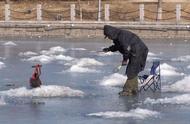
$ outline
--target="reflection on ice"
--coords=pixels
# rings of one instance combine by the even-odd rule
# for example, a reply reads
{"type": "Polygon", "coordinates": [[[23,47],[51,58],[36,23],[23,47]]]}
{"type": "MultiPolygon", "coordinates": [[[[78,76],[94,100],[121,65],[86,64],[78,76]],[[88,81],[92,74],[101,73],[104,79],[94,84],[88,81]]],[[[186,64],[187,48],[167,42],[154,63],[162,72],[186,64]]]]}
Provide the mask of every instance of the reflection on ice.
{"type": "Polygon", "coordinates": [[[121,111],[116,111],[118,112],[113,111],[101,112],[88,114],[87,116],[103,117],[104,118],[128,118],[141,119],[145,119],[151,117],[158,117],[159,113],[160,112],[152,111],[147,109],[135,108],[137,109],[133,109],[127,112],[121,111]]]}

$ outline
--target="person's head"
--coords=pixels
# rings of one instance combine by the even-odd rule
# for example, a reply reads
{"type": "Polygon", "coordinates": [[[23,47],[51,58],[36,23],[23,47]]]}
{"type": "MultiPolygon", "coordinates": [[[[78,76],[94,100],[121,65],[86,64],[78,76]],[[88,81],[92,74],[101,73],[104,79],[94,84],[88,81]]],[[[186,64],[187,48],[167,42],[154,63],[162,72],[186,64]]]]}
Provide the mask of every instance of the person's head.
{"type": "Polygon", "coordinates": [[[120,29],[114,27],[109,25],[105,25],[104,28],[104,34],[105,38],[108,38],[112,40],[116,40],[118,37],[118,35],[120,31],[120,29]]]}
{"type": "Polygon", "coordinates": [[[43,66],[39,64],[38,64],[35,64],[37,65],[35,66],[39,68],[43,66]]]}

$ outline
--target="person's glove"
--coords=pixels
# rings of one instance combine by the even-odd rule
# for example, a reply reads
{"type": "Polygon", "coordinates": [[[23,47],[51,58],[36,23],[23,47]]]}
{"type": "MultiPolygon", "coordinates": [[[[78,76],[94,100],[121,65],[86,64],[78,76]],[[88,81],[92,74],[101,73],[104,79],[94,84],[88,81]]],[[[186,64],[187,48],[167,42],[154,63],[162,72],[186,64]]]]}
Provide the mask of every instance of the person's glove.
{"type": "Polygon", "coordinates": [[[109,48],[103,48],[103,52],[109,52],[109,48]]]}
{"type": "Polygon", "coordinates": [[[122,62],[122,66],[124,66],[128,64],[128,60],[123,60],[122,62]]]}

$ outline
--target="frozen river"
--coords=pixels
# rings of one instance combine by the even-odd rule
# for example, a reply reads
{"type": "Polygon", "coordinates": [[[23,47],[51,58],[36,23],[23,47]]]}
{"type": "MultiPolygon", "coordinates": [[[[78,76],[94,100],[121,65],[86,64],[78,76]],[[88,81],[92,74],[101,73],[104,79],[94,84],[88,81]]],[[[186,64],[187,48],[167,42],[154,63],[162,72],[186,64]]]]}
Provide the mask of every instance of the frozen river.
{"type": "Polygon", "coordinates": [[[0,40],[0,123],[5,124],[153,124],[170,124],[189,124],[190,120],[190,40],[144,40],[149,48],[149,53],[146,68],[142,73],[148,73],[152,64],[152,60],[161,60],[161,66],[162,92],[158,92],[154,93],[150,91],[142,93],[134,97],[119,97],[117,93],[121,90],[126,78],[124,74],[126,68],[122,68],[118,73],[113,73],[113,69],[121,63],[122,57],[119,53],[102,53],[98,52],[104,47],[111,45],[111,42],[103,39],[50,39],[33,39],[17,40],[19,39],[0,40]],[[42,64],[42,72],[41,79],[44,85],[40,88],[32,89],[28,89],[29,79],[33,71],[31,66],[37,63],[42,64]]]}

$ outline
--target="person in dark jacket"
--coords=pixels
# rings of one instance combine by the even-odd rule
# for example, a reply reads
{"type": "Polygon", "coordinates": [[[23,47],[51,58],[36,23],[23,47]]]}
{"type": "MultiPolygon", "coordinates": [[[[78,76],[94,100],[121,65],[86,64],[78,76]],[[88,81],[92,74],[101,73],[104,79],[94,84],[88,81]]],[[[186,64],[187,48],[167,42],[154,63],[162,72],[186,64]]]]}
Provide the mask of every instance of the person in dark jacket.
{"type": "Polygon", "coordinates": [[[35,88],[40,87],[42,83],[41,82],[40,77],[41,73],[41,69],[42,65],[36,64],[35,66],[31,66],[34,68],[34,71],[31,78],[30,79],[30,86],[31,88],[35,88]]]}
{"type": "Polygon", "coordinates": [[[137,94],[138,88],[138,81],[137,77],[139,72],[143,70],[144,70],[148,53],[148,49],[147,47],[139,37],[135,34],[127,30],[123,30],[112,26],[106,25],[104,27],[104,32],[105,38],[107,37],[112,40],[113,40],[113,45],[107,48],[104,48],[103,51],[106,52],[110,51],[112,52],[119,51],[123,56],[122,66],[127,65],[127,66],[126,70],[127,80],[124,86],[123,85],[123,90],[118,94],[124,96],[133,95],[137,94]]]}

